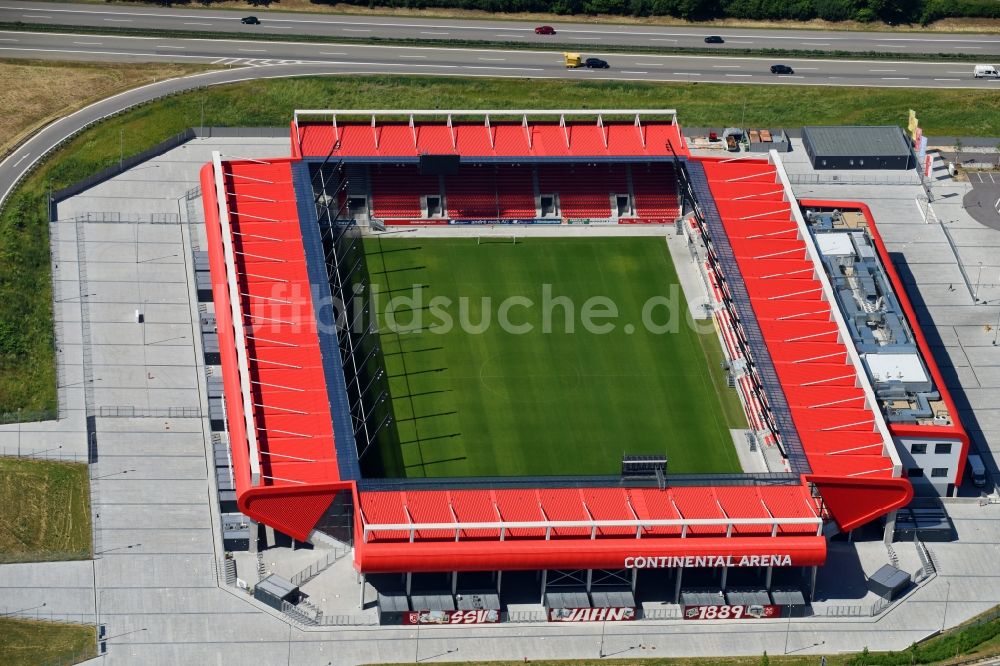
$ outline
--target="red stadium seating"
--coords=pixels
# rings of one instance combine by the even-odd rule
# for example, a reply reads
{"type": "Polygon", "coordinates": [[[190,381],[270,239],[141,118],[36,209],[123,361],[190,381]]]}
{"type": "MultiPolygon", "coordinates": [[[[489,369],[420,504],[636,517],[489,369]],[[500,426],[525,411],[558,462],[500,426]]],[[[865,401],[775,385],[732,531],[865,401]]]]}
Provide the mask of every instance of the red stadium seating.
{"type": "Polygon", "coordinates": [[[420,196],[440,193],[440,184],[438,176],[421,176],[416,165],[373,165],[371,169],[372,207],[373,215],[378,218],[421,218],[422,214],[420,196]]]}
{"type": "Polygon", "coordinates": [[[676,178],[672,165],[659,163],[653,164],[632,164],[632,177],[635,209],[638,217],[652,220],[670,222],[679,217],[680,209],[676,178]]]}

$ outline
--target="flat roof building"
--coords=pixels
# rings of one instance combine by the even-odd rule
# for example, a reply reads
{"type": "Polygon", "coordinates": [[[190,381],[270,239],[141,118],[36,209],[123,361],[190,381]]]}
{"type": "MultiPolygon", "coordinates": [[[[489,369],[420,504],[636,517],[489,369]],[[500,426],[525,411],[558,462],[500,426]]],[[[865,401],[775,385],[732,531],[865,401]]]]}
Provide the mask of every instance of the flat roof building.
{"type": "Polygon", "coordinates": [[[899,126],[812,126],[803,128],[802,137],[804,146],[814,169],[821,170],[871,169],[902,170],[916,168],[916,160],[909,140],[899,126]]]}

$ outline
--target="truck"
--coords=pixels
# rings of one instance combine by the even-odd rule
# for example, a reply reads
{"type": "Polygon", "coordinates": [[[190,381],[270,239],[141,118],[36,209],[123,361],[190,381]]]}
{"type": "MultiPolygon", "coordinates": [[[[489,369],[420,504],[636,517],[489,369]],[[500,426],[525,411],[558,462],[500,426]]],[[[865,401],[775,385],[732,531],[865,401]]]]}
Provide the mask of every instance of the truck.
{"type": "Polygon", "coordinates": [[[968,454],[968,468],[973,484],[977,487],[981,488],[986,486],[986,471],[985,466],[981,458],[978,454],[968,454]]]}
{"type": "Polygon", "coordinates": [[[578,68],[582,66],[583,62],[580,54],[574,53],[564,52],[564,63],[566,68],[578,68]]]}

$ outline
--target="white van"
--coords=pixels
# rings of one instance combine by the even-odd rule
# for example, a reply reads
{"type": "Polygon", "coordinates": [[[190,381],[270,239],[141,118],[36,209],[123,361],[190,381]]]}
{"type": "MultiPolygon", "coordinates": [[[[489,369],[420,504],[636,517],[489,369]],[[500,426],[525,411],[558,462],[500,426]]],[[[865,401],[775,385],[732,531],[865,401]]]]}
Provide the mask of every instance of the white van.
{"type": "Polygon", "coordinates": [[[992,65],[976,65],[974,68],[974,78],[978,79],[981,78],[1000,78],[1000,72],[992,65]]]}
{"type": "Polygon", "coordinates": [[[968,468],[973,484],[977,487],[984,487],[986,484],[986,471],[985,466],[980,456],[976,454],[968,454],[968,468]]]}

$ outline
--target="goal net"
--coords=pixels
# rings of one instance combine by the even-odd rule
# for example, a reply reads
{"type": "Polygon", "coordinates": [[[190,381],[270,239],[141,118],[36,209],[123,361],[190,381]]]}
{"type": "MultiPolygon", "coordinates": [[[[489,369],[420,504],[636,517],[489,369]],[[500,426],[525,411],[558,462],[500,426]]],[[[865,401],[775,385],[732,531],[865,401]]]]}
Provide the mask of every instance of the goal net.
{"type": "Polygon", "coordinates": [[[515,234],[478,234],[476,238],[477,240],[477,245],[492,244],[516,244],[524,241],[515,234]]]}

